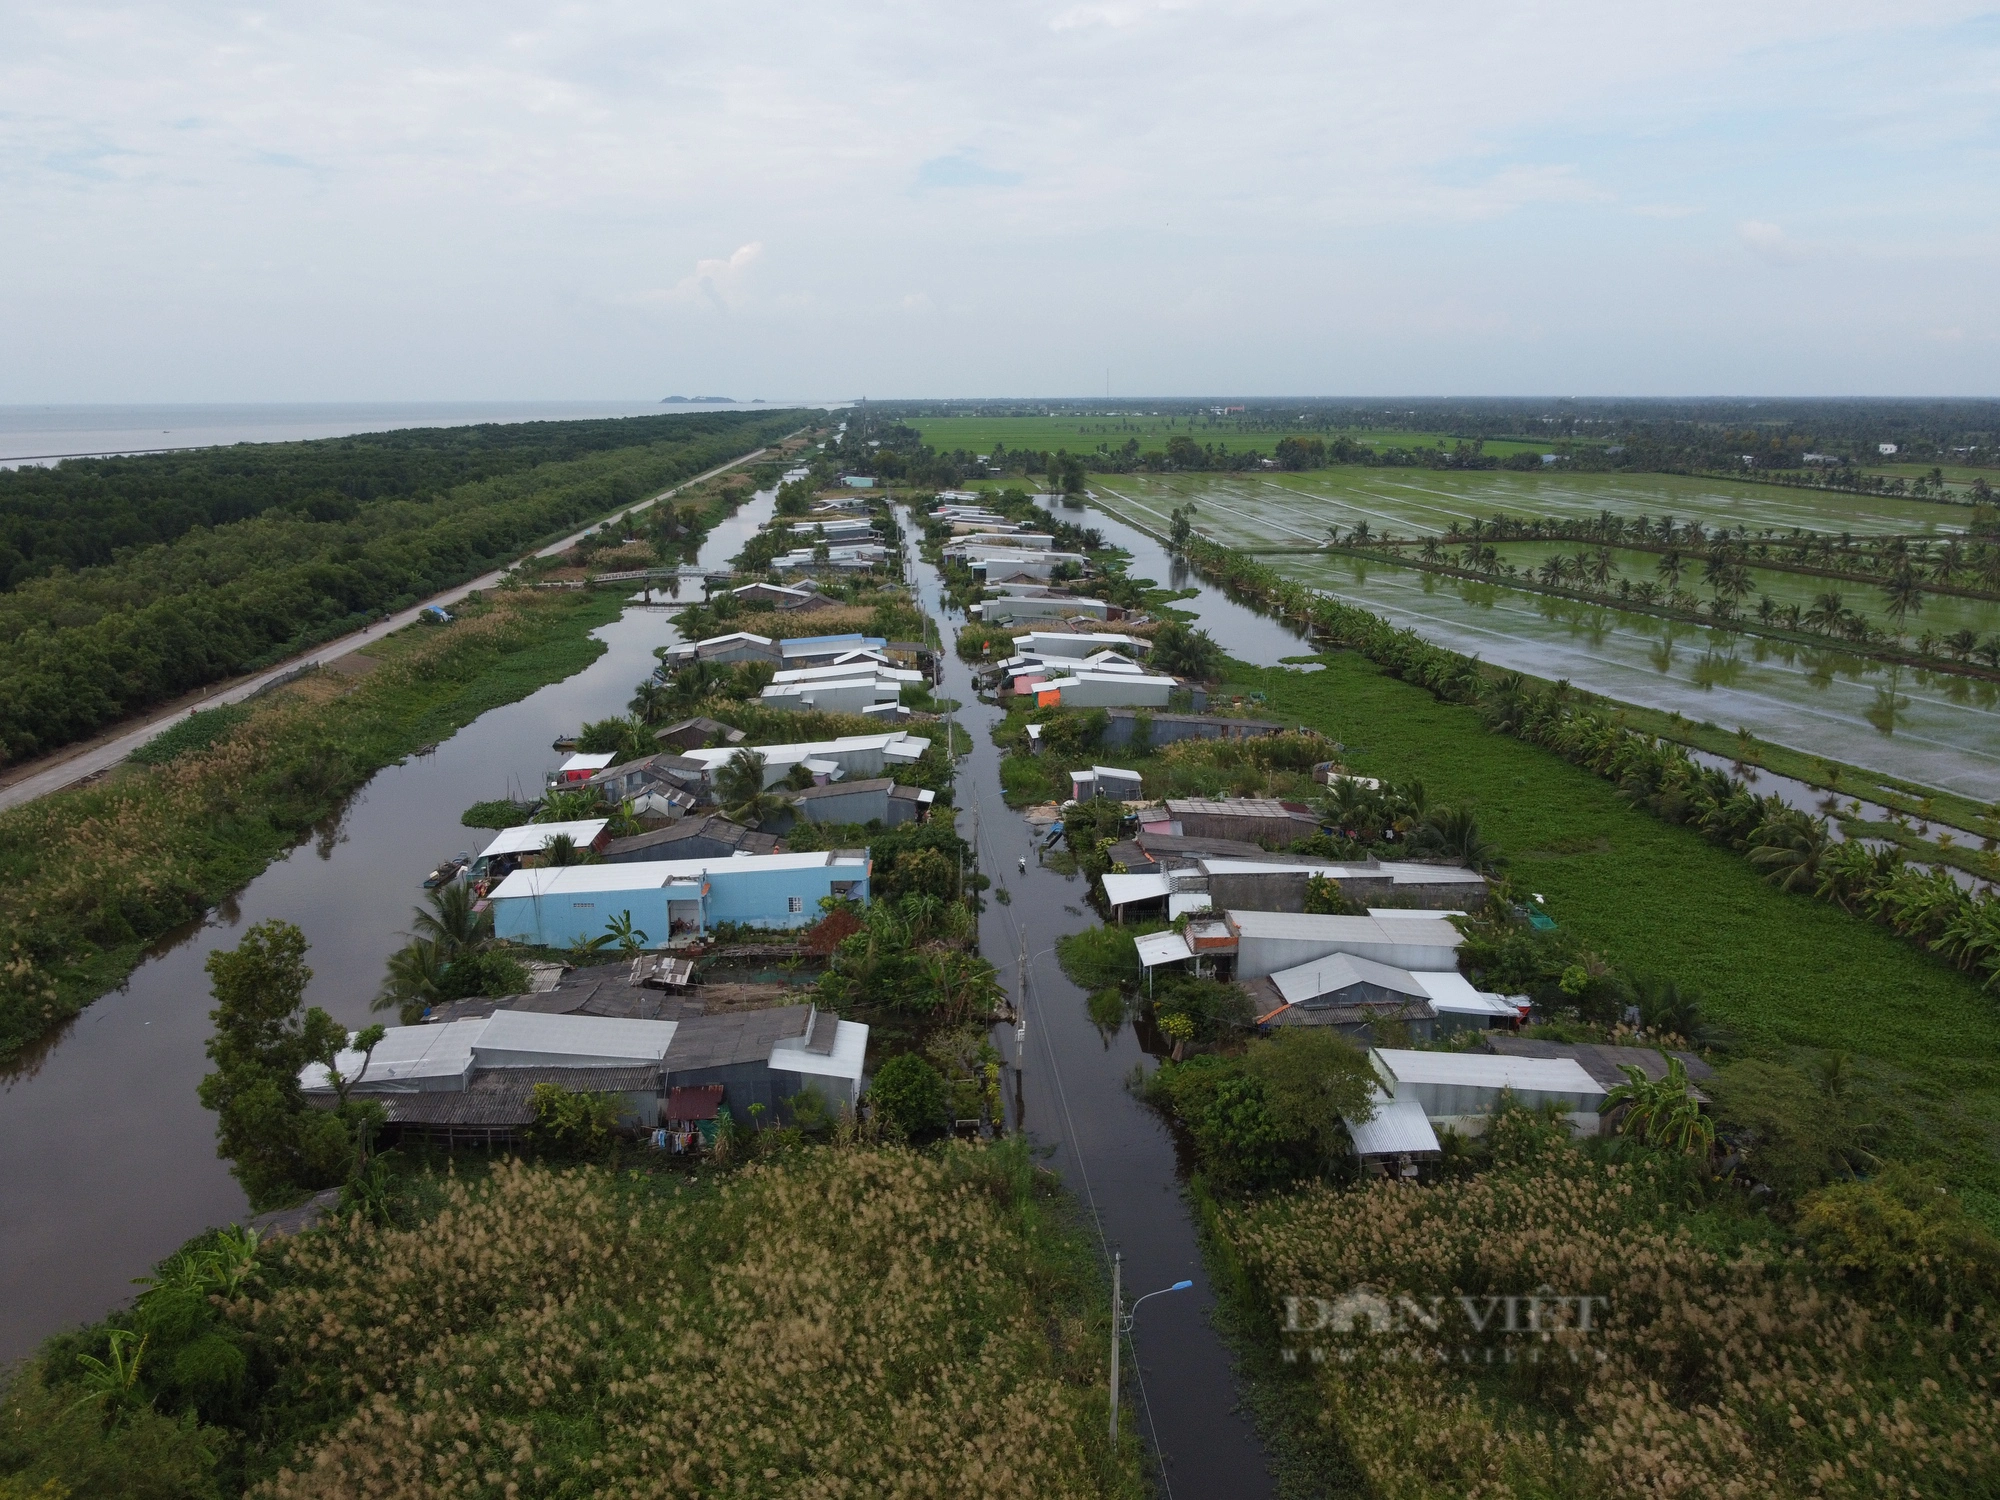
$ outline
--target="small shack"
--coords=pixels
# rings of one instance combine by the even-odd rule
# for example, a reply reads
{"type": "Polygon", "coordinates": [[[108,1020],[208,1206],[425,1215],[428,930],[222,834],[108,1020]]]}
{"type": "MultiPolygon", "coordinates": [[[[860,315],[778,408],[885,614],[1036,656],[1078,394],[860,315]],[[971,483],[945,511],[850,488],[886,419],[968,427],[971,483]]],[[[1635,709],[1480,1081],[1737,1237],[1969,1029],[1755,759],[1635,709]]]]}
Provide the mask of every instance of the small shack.
{"type": "Polygon", "coordinates": [[[1100,797],[1121,801],[1138,800],[1143,797],[1143,775],[1131,769],[1093,765],[1070,773],[1073,800],[1085,801],[1100,797]]]}

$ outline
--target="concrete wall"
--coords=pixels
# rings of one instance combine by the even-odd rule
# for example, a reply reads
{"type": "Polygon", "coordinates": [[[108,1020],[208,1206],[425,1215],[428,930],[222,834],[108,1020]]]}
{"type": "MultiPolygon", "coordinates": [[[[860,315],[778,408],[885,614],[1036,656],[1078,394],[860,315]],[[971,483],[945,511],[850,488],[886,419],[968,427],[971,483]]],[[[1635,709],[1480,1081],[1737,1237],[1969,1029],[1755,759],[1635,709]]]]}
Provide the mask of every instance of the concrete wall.
{"type": "Polygon", "coordinates": [[[1301,870],[1271,873],[1217,874],[1209,876],[1208,886],[1212,905],[1219,910],[1238,910],[1304,913],[1309,871],[1301,870]]]}

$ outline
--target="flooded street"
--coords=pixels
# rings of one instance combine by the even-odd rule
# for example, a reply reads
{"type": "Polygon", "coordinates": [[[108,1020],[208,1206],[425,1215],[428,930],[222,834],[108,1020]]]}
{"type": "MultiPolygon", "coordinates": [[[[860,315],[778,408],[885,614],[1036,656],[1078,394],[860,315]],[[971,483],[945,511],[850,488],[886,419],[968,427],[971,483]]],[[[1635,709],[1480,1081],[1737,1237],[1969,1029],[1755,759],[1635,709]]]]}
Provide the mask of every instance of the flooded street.
{"type": "MultiPolygon", "coordinates": [[[[1053,952],[1057,936],[1095,925],[1082,878],[1039,868],[1029,826],[1000,800],[999,752],[988,733],[1000,712],[973,697],[970,669],[948,650],[958,618],[941,606],[934,570],[918,562],[913,565],[924,607],[945,627],[945,695],[957,699],[973,745],[956,781],[960,834],[977,840],[980,870],[992,880],[981,924],[982,950],[1013,994],[1024,951],[1028,970],[1025,1060],[1010,1030],[996,1028],[995,1039],[1009,1065],[1024,1060],[1008,1103],[1086,1211],[1105,1252],[1123,1252],[1126,1302],[1186,1278],[1196,1282],[1192,1291],[1152,1299],[1138,1312],[1133,1333],[1138,1430],[1160,1456],[1164,1492],[1188,1500],[1274,1494],[1262,1448],[1247,1416],[1235,1410],[1236,1385],[1227,1350],[1211,1321],[1215,1299],[1206,1277],[1171,1133],[1127,1083],[1136,1069],[1152,1067],[1128,1020],[1108,1036],[1089,1018],[1084,993],[1064,976],[1053,952]],[[1004,886],[1010,903],[994,898],[1004,886]]],[[[1206,588],[1201,598],[1183,602],[1234,653],[1266,661],[1309,649],[1297,636],[1206,588]]],[[[1077,516],[1132,552],[1131,573],[1169,581],[1169,559],[1151,539],[1095,515],[1077,516]]]]}
{"type": "MultiPolygon", "coordinates": [[[[312,945],[310,1000],[351,1025],[365,1024],[389,954],[401,944],[426,873],[443,857],[480,846],[492,835],[460,825],[459,816],[474,801],[533,791],[561,757],[549,747],[557,731],[624,710],[634,685],[653,669],[652,649],[675,638],[664,608],[634,608],[597,633],[609,650],[585,671],[481,717],[431,753],[378,772],[318,837],[292,850],[194,930],[161,946],[120,989],[96,1001],[0,1086],[0,1364],[22,1357],[51,1332],[99,1317],[132,1294],[131,1281],[191,1236],[244,1215],[246,1200],[214,1149],[214,1119],[196,1099],[212,1002],[203,965],[210,952],[237,944],[243,927],[274,918],[296,923],[312,945]]],[[[769,514],[774,497],[763,492],[711,533],[700,555],[704,565],[733,555],[769,514]]]]}

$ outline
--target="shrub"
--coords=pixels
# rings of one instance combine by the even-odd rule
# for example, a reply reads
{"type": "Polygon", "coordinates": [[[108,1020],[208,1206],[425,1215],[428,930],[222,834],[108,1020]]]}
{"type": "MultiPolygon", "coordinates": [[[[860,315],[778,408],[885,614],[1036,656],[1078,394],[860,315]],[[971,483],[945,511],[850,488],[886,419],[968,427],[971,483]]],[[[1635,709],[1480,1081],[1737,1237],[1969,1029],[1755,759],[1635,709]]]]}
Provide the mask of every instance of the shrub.
{"type": "Polygon", "coordinates": [[[571,1092],[554,1083],[536,1084],[530,1096],[535,1118],[527,1133],[532,1143],[557,1154],[578,1157],[597,1154],[607,1144],[618,1121],[619,1105],[616,1096],[597,1093],[571,1092]]]}
{"type": "Polygon", "coordinates": [[[883,1125],[907,1138],[918,1139],[949,1126],[945,1081],[932,1065],[916,1054],[901,1054],[886,1061],[872,1080],[867,1096],[883,1125]]]}

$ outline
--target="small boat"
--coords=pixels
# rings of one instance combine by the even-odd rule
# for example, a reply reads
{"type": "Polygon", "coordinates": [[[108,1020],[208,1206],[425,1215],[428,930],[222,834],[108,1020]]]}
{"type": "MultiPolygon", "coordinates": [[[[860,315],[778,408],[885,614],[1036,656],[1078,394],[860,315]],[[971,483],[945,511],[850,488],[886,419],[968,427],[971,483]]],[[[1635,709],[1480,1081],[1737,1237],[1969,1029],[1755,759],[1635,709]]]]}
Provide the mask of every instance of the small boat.
{"type": "Polygon", "coordinates": [[[455,858],[444,861],[425,878],[423,884],[426,889],[436,889],[449,883],[457,877],[471,861],[469,854],[461,854],[455,858]]]}
{"type": "Polygon", "coordinates": [[[560,736],[553,741],[552,748],[558,751],[575,751],[578,742],[574,736],[560,736]]]}

